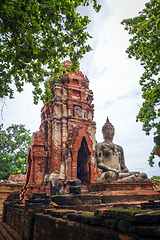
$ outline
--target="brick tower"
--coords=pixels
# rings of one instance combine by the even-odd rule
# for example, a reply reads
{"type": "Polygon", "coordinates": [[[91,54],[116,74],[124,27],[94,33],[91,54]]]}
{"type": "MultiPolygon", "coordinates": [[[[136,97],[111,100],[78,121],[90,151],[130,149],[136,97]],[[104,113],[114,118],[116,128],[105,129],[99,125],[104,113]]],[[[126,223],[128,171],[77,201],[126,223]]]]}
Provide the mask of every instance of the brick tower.
{"type": "Polygon", "coordinates": [[[28,156],[28,165],[26,181],[22,195],[27,195],[34,192],[43,191],[49,193],[49,182],[53,179],[58,179],[64,182],[68,180],[77,178],[81,180],[82,185],[87,185],[96,181],[98,171],[94,156],[95,156],[95,133],[96,129],[95,122],[93,122],[94,106],[92,103],[93,98],[93,94],[91,90],[89,90],[89,81],[78,68],[75,73],[71,74],[68,68],[71,64],[71,61],[66,61],[61,64],[67,69],[67,75],[59,80],[58,82],[54,82],[51,87],[52,99],[49,103],[45,103],[41,111],[41,121],[40,130],[34,133],[33,134],[31,147],[28,156]]]}

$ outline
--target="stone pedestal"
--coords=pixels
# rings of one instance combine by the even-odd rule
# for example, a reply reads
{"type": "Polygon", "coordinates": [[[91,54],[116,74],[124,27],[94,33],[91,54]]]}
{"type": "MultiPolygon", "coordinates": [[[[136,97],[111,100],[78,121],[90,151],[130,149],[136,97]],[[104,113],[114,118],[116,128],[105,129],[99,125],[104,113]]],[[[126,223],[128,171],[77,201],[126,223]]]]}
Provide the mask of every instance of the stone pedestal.
{"type": "Polygon", "coordinates": [[[149,183],[118,183],[115,182],[111,183],[105,183],[91,184],[89,187],[89,192],[98,192],[107,191],[105,192],[114,191],[136,191],[138,192],[140,190],[153,190],[153,185],[155,184],[151,182],[149,183]]]}

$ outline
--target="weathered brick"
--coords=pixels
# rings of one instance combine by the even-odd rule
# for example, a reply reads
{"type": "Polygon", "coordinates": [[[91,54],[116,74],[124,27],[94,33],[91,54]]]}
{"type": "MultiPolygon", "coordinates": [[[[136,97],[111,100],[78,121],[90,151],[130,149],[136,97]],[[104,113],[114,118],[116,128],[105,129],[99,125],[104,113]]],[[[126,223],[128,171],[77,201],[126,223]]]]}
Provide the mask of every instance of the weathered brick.
{"type": "Polygon", "coordinates": [[[49,193],[49,189],[47,183],[50,179],[59,178],[62,182],[72,179],[79,178],[83,184],[88,185],[95,181],[97,177],[96,173],[98,172],[96,164],[91,162],[91,158],[94,158],[95,153],[94,149],[95,137],[95,131],[96,127],[93,118],[94,107],[92,103],[93,96],[92,91],[88,89],[89,84],[89,80],[77,69],[76,73],[69,74],[68,68],[71,63],[67,61],[61,64],[68,70],[67,81],[61,78],[58,82],[54,83],[50,86],[53,98],[49,103],[45,103],[41,110],[41,121],[40,130],[33,133],[31,148],[30,148],[27,160],[28,164],[26,182],[21,195],[21,199],[26,199],[34,193],[32,192],[39,192],[41,191],[49,193]]]}

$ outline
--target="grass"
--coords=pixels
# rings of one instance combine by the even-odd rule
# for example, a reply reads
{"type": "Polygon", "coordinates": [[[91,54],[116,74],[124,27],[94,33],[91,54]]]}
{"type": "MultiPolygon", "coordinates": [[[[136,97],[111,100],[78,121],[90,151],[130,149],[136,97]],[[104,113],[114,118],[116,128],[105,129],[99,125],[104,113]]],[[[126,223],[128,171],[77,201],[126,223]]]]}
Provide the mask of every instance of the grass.
{"type": "Polygon", "coordinates": [[[114,208],[109,208],[106,210],[113,211],[123,212],[134,213],[145,213],[149,211],[147,210],[133,209],[124,209],[116,208],[112,207],[114,208]]]}
{"type": "Polygon", "coordinates": [[[112,211],[123,212],[129,213],[133,214],[132,213],[136,214],[140,214],[155,215],[160,215],[160,211],[156,210],[146,209],[148,210],[133,209],[122,209],[114,208],[110,208],[106,210],[112,211]]]}
{"type": "Polygon", "coordinates": [[[94,215],[94,213],[84,212],[82,212],[82,216],[87,217],[93,217],[94,215]]]}
{"type": "Polygon", "coordinates": [[[160,176],[155,176],[151,177],[152,180],[156,181],[160,181],[160,176]]]}

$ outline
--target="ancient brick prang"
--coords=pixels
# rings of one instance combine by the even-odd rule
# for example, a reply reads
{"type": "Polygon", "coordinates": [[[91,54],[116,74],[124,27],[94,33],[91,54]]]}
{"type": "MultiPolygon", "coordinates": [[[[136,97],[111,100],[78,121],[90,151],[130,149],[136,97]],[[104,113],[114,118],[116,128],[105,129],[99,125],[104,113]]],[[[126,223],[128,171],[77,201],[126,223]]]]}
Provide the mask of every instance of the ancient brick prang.
{"type": "Polygon", "coordinates": [[[32,142],[28,157],[28,165],[26,181],[22,195],[22,196],[35,192],[41,191],[49,193],[49,182],[54,179],[58,179],[64,182],[71,179],[80,179],[83,186],[96,182],[98,170],[94,159],[95,151],[95,133],[96,129],[95,122],[93,122],[94,110],[94,105],[92,104],[93,96],[93,92],[89,88],[89,81],[78,68],[75,73],[71,73],[68,69],[72,62],[66,61],[61,64],[67,69],[67,74],[57,82],[55,82],[50,86],[52,94],[52,99],[49,103],[45,103],[41,111],[41,121],[40,130],[34,133],[33,132],[32,142]]]}

